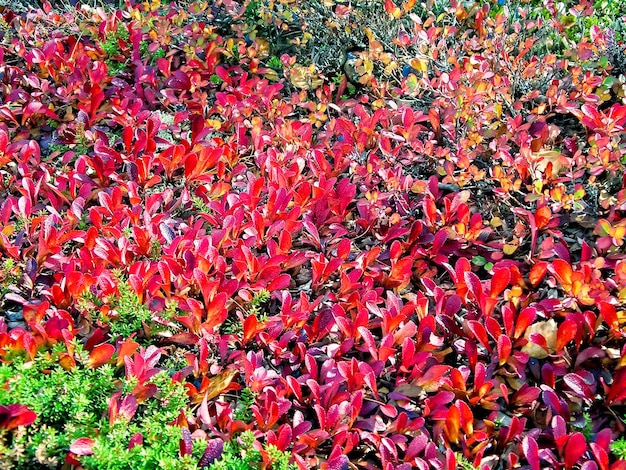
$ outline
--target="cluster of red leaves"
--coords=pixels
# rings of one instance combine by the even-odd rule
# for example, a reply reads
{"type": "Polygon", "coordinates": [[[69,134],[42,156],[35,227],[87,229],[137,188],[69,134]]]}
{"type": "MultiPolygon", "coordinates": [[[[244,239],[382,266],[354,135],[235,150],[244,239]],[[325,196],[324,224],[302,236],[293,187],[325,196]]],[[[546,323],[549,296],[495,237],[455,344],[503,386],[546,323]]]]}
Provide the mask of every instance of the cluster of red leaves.
{"type": "MultiPolygon", "coordinates": [[[[610,455],[609,444],[625,429],[626,375],[623,302],[626,295],[626,262],[620,250],[624,236],[624,184],[597,206],[597,222],[573,232],[585,193],[622,168],[626,106],[617,102],[601,109],[597,90],[608,71],[583,69],[581,63],[602,49],[602,34],[596,44],[582,43],[571,59],[530,56],[532,39],[517,48],[510,37],[533,26],[522,21],[510,31],[507,17],[455,7],[459,28],[417,21],[408,41],[420,41],[433,53],[447,50],[449,70],[406,76],[399,89],[373,81],[375,104],[367,97],[341,102],[333,84],[286,97],[281,84],[262,78],[254,54],[241,55],[241,63],[227,63],[222,55],[224,42],[211,24],[173,7],[164,14],[144,4],[111,14],[89,8],[61,15],[47,8],[19,16],[6,9],[0,59],[0,254],[14,262],[21,277],[0,300],[21,305],[27,327],[11,328],[0,318],[0,358],[23,351],[32,359],[51,344],[67,344],[62,366],[74,368],[73,341],[84,340],[92,368],[107,362],[138,369],[138,341],[158,347],[183,349],[188,366],[174,378],[188,381],[190,404],[183,425],[227,441],[243,429],[252,429],[261,441],[291,452],[299,467],[348,468],[348,458],[358,469],[455,468],[459,454],[479,468],[623,469],[610,455]],[[132,339],[111,336],[120,272],[154,317],[132,339]],[[237,403],[223,393],[245,387],[256,393],[251,424],[233,419],[237,403]],[[118,43],[122,72],[109,73],[111,58],[101,45],[122,27],[129,39],[118,43]],[[391,103],[391,92],[411,97],[428,93],[433,99],[428,113],[391,103]],[[515,76],[531,83],[539,77],[553,76],[545,94],[514,91],[515,76]],[[263,316],[244,307],[265,289],[272,295],[263,316]],[[318,130],[309,99],[323,105],[328,121],[318,130]],[[566,118],[574,120],[587,135],[567,135],[566,118]],[[143,44],[166,55],[155,59],[141,50],[143,44]],[[166,314],[173,304],[178,313],[170,319],[166,314]],[[241,325],[226,332],[225,321],[241,325]]],[[[111,417],[131,411],[150,390],[140,389],[125,397],[110,397],[111,417]]],[[[32,422],[31,411],[15,406],[0,410],[1,424],[8,428],[32,422]]],[[[214,4],[238,16],[242,6],[225,1],[214,4]]]]}

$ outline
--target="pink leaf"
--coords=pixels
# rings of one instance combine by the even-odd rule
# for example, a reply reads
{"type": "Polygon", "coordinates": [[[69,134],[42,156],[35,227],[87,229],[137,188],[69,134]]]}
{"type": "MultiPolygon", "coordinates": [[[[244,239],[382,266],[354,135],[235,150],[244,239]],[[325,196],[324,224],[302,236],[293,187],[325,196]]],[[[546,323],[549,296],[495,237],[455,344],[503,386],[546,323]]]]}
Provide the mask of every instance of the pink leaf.
{"type": "Polygon", "coordinates": [[[70,449],[71,452],[79,456],[93,455],[93,446],[96,442],[92,439],[83,437],[77,439],[71,444],[70,449]]]}
{"type": "Polygon", "coordinates": [[[540,463],[537,443],[533,437],[525,436],[522,442],[522,446],[525,457],[531,467],[531,470],[540,470],[540,463]]]}
{"type": "Polygon", "coordinates": [[[569,388],[573,390],[576,395],[583,398],[588,399],[592,398],[593,394],[592,391],[582,378],[578,375],[574,373],[570,373],[565,375],[563,379],[565,383],[569,388]]]}

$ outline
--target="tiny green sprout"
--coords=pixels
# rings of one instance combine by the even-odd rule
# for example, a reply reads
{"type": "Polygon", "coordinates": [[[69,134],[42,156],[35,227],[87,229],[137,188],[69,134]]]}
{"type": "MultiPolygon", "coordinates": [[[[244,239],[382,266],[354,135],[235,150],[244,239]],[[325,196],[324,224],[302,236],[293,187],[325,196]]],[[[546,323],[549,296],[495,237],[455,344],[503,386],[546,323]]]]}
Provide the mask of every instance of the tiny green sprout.
{"type": "Polygon", "coordinates": [[[462,470],[476,470],[476,468],[469,460],[459,453],[456,453],[457,467],[458,468],[462,470]]]}
{"type": "Polygon", "coordinates": [[[223,83],[223,81],[218,75],[214,74],[210,76],[210,81],[212,84],[219,85],[223,83]]]}
{"type": "Polygon", "coordinates": [[[270,293],[269,291],[265,289],[261,289],[258,293],[256,293],[251,301],[252,305],[259,306],[262,304],[266,303],[270,298],[270,293]]]}
{"type": "Polygon", "coordinates": [[[267,65],[271,68],[277,70],[281,70],[283,67],[283,65],[279,58],[275,56],[272,56],[268,61],[267,65]]]}
{"type": "Polygon", "coordinates": [[[12,270],[15,266],[15,262],[14,259],[10,258],[6,258],[8,259],[3,260],[2,266],[3,270],[7,270],[8,271],[12,270]]]}
{"type": "Polygon", "coordinates": [[[626,460],[626,437],[619,437],[621,438],[613,442],[610,446],[610,450],[615,456],[619,460],[626,460]]]}
{"type": "Polygon", "coordinates": [[[487,264],[487,260],[482,256],[474,256],[472,259],[472,264],[481,267],[487,264]]]}

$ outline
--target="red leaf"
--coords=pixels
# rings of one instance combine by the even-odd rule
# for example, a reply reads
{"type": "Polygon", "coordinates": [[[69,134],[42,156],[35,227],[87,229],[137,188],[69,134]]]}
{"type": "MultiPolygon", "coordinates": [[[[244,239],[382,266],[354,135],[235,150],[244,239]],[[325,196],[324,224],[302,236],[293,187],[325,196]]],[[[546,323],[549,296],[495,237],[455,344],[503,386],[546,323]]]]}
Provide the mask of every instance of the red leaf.
{"type": "Polygon", "coordinates": [[[490,296],[494,298],[500,295],[508,285],[511,278],[511,274],[509,268],[502,268],[498,269],[494,269],[494,273],[491,281],[490,292],[490,296]]]}
{"type": "Polygon", "coordinates": [[[520,389],[512,396],[511,400],[512,404],[517,406],[524,405],[532,405],[534,401],[538,398],[541,393],[541,389],[537,387],[531,387],[525,382],[520,389]]]}
{"type": "Polygon", "coordinates": [[[182,332],[173,335],[167,338],[169,342],[182,345],[195,345],[198,343],[199,339],[198,335],[190,332],[182,332]]]}
{"type": "Polygon", "coordinates": [[[586,439],[582,433],[576,433],[571,435],[567,442],[565,446],[564,453],[564,461],[566,469],[570,469],[574,467],[580,460],[580,459],[587,449],[586,439]]]}
{"type": "Polygon", "coordinates": [[[228,296],[225,292],[221,292],[216,295],[207,307],[206,320],[206,326],[209,328],[218,326],[223,323],[227,316],[227,311],[225,307],[228,296]]]}
{"type": "Polygon", "coordinates": [[[626,368],[622,367],[615,373],[613,379],[613,383],[610,388],[607,394],[606,398],[606,402],[610,405],[626,401],[626,368]]]}
{"type": "Polygon", "coordinates": [[[569,342],[575,338],[578,328],[578,326],[575,321],[571,320],[565,320],[558,328],[556,342],[556,352],[559,353],[569,342]]]}
{"type": "Polygon", "coordinates": [[[437,364],[430,367],[414,384],[421,387],[428,392],[434,392],[440,389],[443,383],[447,378],[447,374],[450,370],[452,366],[437,364]]]}
{"type": "Polygon", "coordinates": [[[31,410],[26,406],[21,404],[10,404],[12,405],[4,406],[0,405],[0,429],[12,430],[13,429],[22,426],[26,426],[31,424],[35,421],[37,417],[36,413],[31,410]]]}
{"type": "Polygon", "coordinates": [[[472,272],[464,272],[464,280],[470,292],[479,303],[482,301],[483,295],[482,285],[477,275],[472,272]]]}
{"type": "Polygon", "coordinates": [[[77,439],[71,444],[70,448],[70,452],[71,452],[79,456],[93,455],[93,446],[96,442],[92,439],[83,437],[77,439]]]}
{"type": "Polygon", "coordinates": [[[598,308],[600,315],[613,331],[619,331],[619,321],[616,310],[614,306],[606,302],[598,302],[598,308]]]}
{"type": "Polygon", "coordinates": [[[497,346],[499,361],[499,365],[501,366],[505,364],[509,358],[511,353],[512,348],[512,344],[510,339],[506,335],[502,335],[498,337],[497,346]]]}
{"type": "Polygon", "coordinates": [[[492,350],[489,340],[485,327],[482,324],[475,320],[471,320],[466,323],[469,329],[477,340],[487,349],[490,354],[492,350]]]}
{"type": "Polygon", "coordinates": [[[600,470],[608,470],[609,466],[609,458],[606,450],[596,443],[592,441],[589,445],[592,451],[594,457],[598,464],[600,470]]]}
{"type": "Polygon", "coordinates": [[[36,356],[38,347],[36,341],[30,333],[25,333],[22,338],[24,348],[28,354],[31,360],[34,360],[35,356],[36,356]]]}
{"type": "Polygon", "coordinates": [[[143,436],[140,432],[136,433],[131,437],[129,441],[128,448],[130,450],[137,446],[142,445],[143,445],[144,439],[143,441],[143,436]]]}
{"type": "Polygon", "coordinates": [[[326,463],[325,470],[349,470],[349,460],[347,456],[342,455],[326,463]]]}
{"type": "Polygon", "coordinates": [[[271,292],[277,290],[286,289],[290,287],[291,281],[291,276],[288,274],[282,274],[277,277],[267,286],[267,290],[271,292]]]}
{"type": "Polygon", "coordinates": [[[602,126],[602,114],[598,111],[596,106],[592,106],[584,103],[581,107],[582,115],[582,123],[586,126],[593,130],[595,130],[602,126]]]}
{"type": "Polygon", "coordinates": [[[127,395],[122,401],[119,407],[118,416],[122,416],[126,421],[130,422],[137,410],[138,406],[138,402],[134,395],[127,395]]]}
{"type": "Polygon", "coordinates": [[[380,411],[386,416],[390,418],[394,418],[398,415],[398,411],[396,407],[390,404],[380,405],[380,411]]]}
{"type": "Polygon", "coordinates": [[[522,336],[530,324],[532,324],[535,319],[537,314],[537,310],[533,307],[527,307],[522,310],[519,314],[516,321],[514,333],[514,338],[518,338],[522,336]]]}
{"type": "Polygon", "coordinates": [[[473,435],[473,421],[474,419],[473,414],[469,406],[466,402],[460,400],[455,404],[459,408],[461,419],[461,425],[464,432],[468,435],[473,435]]]}

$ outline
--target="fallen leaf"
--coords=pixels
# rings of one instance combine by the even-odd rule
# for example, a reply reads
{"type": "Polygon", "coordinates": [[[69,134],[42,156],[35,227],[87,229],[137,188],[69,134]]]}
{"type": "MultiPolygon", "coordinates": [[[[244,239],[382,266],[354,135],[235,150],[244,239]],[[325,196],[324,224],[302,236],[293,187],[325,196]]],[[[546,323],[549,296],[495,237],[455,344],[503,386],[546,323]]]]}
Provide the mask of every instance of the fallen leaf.
{"type": "Polygon", "coordinates": [[[234,378],[239,372],[235,370],[231,369],[227,369],[222,371],[212,378],[210,379],[210,383],[207,389],[206,396],[207,400],[210,400],[222,394],[228,387],[234,378]]]}
{"type": "Polygon", "coordinates": [[[531,325],[525,330],[524,338],[528,340],[527,344],[523,346],[521,350],[530,356],[537,359],[542,359],[555,352],[556,344],[556,340],[558,328],[554,319],[549,319],[551,320],[538,322],[531,325]],[[548,348],[548,352],[542,347],[530,341],[531,334],[539,334],[544,337],[548,348]]]}

